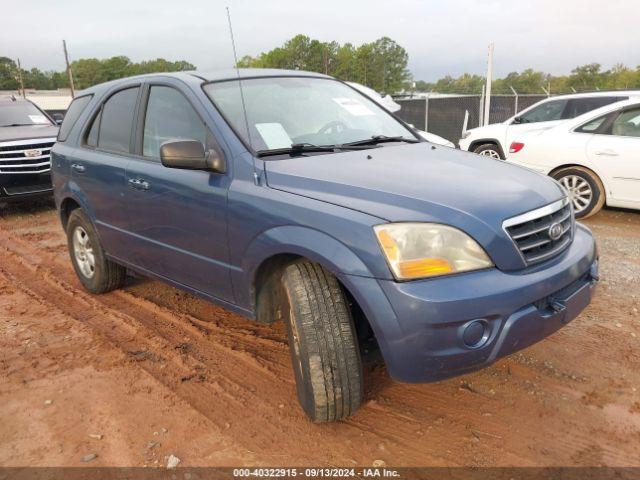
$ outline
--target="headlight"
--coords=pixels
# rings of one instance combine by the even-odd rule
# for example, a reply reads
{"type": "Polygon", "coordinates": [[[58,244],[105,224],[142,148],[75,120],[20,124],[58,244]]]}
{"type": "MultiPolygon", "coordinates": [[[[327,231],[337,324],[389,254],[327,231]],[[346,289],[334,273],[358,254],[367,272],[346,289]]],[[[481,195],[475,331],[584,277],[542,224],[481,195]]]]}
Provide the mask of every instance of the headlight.
{"type": "Polygon", "coordinates": [[[479,244],[465,233],[455,228],[440,224],[426,223],[397,223],[378,225],[373,228],[389,265],[396,279],[401,280],[406,280],[438,276],[492,267],[493,263],[479,244]]]}

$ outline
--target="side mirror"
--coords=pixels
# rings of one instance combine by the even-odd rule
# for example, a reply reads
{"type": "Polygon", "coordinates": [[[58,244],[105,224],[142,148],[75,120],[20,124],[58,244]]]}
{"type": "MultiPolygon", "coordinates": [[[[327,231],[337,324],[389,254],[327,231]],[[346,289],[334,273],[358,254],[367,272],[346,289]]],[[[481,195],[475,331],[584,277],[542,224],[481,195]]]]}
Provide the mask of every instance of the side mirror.
{"type": "Polygon", "coordinates": [[[164,143],[160,148],[160,156],[162,165],[169,168],[212,171],[218,173],[225,173],[227,168],[225,159],[217,151],[213,150],[205,151],[203,144],[199,141],[191,140],[184,140],[180,141],[173,141],[164,143]]]}
{"type": "Polygon", "coordinates": [[[516,116],[513,121],[514,124],[521,124],[522,122],[522,118],[520,116],[516,116]]]}
{"type": "Polygon", "coordinates": [[[53,115],[52,113],[52,118],[57,125],[61,125],[63,122],[64,117],[62,114],[58,113],[54,113],[53,115]]]}

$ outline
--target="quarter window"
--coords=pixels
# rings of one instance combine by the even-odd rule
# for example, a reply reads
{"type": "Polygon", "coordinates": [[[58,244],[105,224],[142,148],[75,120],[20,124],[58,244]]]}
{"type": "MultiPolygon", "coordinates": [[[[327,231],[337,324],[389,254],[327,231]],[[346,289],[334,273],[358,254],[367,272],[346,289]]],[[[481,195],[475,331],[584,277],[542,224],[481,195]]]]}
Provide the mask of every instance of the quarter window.
{"type": "Polygon", "coordinates": [[[164,143],[174,140],[197,140],[206,146],[206,129],[202,121],[186,98],[176,89],[164,86],[151,86],[145,118],[143,141],[143,153],[144,157],[159,158],[160,147],[164,143]]]}
{"type": "Polygon", "coordinates": [[[577,128],[575,131],[583,133],[595,133],[603,124],[610,116],[607,114],[590,121],[577,128]]]}
{"type": "Polygon", "coordinates": [[[87,95],[85,96],[79,97],[73,100],[67,111],[59,131],[57,140],[61,142],[65,142],[69,134],[79,117],[90,101],[93,95],[87,95]]]}
{"type": "MultiPolygon", "coordinates": [[[[139,87],[135,87],[120,91],[111,96],[103,106],[101,114],[96,119],[99,119],[99,131],[97,137],[97,144],[98,148],[116,152],[129,153],[130,149],[130,144],[134,113],[139,87]]],[[[95,128],[95,120],[91,130],[95,128]]],[[[89,137],[93,136],[90,130],[89,137]]]]}

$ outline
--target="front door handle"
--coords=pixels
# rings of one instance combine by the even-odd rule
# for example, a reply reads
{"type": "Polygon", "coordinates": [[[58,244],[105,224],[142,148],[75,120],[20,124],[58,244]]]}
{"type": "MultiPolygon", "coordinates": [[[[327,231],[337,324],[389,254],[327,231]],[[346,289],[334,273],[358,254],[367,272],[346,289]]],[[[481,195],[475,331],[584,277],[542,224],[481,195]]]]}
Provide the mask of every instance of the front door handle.
{"type": "Polygon", "coordinates": [[[596,151],[595,154],[599,156],[616,156],[620,155],[616,152],[610,149],[606,149],[601,151],[596,151]]]}
{"type": "Polygon", "coordinates": [[[80,164],[75,163],[71,165],[72,170],[77,173],[84,173],[86,169],[85,168],[84,166],[80,164]]]}
{"type": "Polygon", "coordinates": [[[135,189],[140,190],[146,191],[150,189],[150,184],[146,181],[142,179],[129,179],[128,182],[130,186],[131,187],[135,189]]]}

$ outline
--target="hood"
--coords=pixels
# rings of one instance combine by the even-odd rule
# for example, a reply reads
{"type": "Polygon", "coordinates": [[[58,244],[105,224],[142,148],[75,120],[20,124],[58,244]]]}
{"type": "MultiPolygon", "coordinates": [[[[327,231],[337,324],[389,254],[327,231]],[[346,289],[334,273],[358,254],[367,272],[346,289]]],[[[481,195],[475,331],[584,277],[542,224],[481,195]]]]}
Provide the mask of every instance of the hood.
{"type": "Polygon", "coordinates": [[[55,138],[58,133],[58,127],[51,125],[33,125],[29,126],[0,127],[0,142],[14,141],[23,140],[43,138],[55,138]]]}
{"type": "MultiPolygon", "coordinates": [[[[265,161],[267,183],[270,187],[352,209],[389,221],[408,221],[444,223],[458,228],[470,234],[488,250],[514,250],[513,244],[502,228],[503,220],[546,205],[563,198],[564,193],[556,182],[545,176],[519,166],[453,149],[435,146],[427,143],[395,145],[386,144],[377,149],[265,161]]],[[[505,252],[502,265],[506,268],[515,268],[519,261],[510,253],[505,252]]],[[[494,261],[497,266],[499,260],[494,255],[494,261]]]]}
{"type": "Polygon", "coordinates": [[[502,220],[548,204],[562,198],[563,192],[553,180],[527,169],[500,161],[447,148],[442,148],[422,143],[412,145],[390,146],[367,150],[266,161],[267,181],[270,187],[298,194],[361,211],[389,221],[413,221],[436,216],[440,211],[449,215],[454,212],[475,217],[481,221],[491,223],[502,220]]]}

